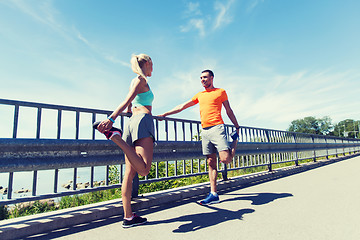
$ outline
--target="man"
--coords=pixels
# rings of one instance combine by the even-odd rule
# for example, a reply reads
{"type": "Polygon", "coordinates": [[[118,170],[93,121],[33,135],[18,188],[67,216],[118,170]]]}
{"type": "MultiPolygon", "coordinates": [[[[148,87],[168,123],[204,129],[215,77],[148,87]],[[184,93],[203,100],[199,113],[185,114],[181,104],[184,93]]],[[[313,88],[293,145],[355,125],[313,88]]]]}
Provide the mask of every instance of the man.
{"type": "Polygon", "coordinates": [[[209,175],[211,191],[205,200],[200,201],[200,205],[207,205],[220,202],[216,186],[217,174],[217,151],[219,154],[220,161],[226,164],[231,162],[235,152],[239,131],[239,126],[236,118],[230,106],[227,95],[224,89],[214,87],[213,83],[214,75],[211,70],[204,70],[201,74],[201,82],[205,90],[196,94],[192,99],[159,116],[162,117],[178,113],[186,109],[199,103],[200,107],[200,113],[202,129],[202,149],[203,153],[207,158],[209,169],[209,175]],[[221,109],[223,105],[229,118],[236,128],[236,132],[232,132],[231,136],[234,140],[230,148],[229,144],[227,140],[224,122],[221,115],[221,109]]]}

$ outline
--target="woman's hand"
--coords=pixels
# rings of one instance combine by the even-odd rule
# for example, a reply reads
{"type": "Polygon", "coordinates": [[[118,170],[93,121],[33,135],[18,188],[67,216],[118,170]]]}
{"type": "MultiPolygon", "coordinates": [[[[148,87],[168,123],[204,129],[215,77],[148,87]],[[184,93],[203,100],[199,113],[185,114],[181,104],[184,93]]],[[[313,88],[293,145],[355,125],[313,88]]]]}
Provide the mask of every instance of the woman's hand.
{"type": "Polygon", "coordinates": [[[104,131],[109,130],[112,128],[113,122],[111,120],[107,119],[105,120],[104,120],[99,124],[97,128],[99,132],[104,133],[104,131]]]}

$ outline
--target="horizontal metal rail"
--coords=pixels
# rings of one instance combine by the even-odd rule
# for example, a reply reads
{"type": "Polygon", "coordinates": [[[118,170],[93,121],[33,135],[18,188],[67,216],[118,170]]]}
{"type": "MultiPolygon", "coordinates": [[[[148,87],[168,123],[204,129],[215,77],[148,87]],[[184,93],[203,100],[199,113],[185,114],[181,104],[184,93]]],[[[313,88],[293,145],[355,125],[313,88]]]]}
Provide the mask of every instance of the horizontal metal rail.
{"type": "MultiPolygon", "coordinates": [[[[112,141],[102,140],[62,140],[40,139],[0,139],[0,172],[8,172],[12,171],[17,172],[22,171],[45,170],[69,168],[81,167],[115,165],[125,164],[124,155],[120,148],[112,141]]],[[[186,159],[203,158],[200,142],[170,142],[160,141],[155,145],[153,157],[154,162],[179,160],[186,159]]]]}

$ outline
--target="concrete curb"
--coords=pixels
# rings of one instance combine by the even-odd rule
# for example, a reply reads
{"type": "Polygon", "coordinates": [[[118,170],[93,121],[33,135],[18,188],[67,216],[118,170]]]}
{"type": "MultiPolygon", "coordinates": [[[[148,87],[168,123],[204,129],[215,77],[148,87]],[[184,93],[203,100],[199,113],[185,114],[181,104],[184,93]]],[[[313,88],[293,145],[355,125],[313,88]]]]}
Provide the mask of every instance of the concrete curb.
{"type": "MultiPolygon", "coordinates": [[[[16,239],[76,225],[123,214],[122,203],[118,200],[113,200],[104,202],[50,212],[29,216],[5,220],[0,221],[0,239],[6,240],[9,239],[16,239]]],[[[218,181],[218,191],[231,191],[232,188],[242,188],[295,174],[323,166],[344,160],[350,158],[350,156],[336,159],[326,160],[303,164],[299,166],[294,166],[278,169],[271,172],[261,172],[233,178],[227,181],[218,181]]],[[[146,194],[132,202],[132,207],[134,211],[177,201],[195,196],[204,195],[208,193],[209,189],[209,183],[203,183],[194,185],[158,192],[146,194]]],[[[358,156],[358,154],[351,156],[352,157],[358,156]]]]}

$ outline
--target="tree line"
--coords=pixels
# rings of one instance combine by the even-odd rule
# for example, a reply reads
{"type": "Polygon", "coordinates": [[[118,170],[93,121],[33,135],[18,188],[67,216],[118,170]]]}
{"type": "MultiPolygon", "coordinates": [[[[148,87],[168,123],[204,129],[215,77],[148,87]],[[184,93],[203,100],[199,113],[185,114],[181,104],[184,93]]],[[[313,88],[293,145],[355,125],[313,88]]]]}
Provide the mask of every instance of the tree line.
{"type": "Polygon", "coordinates": [[[302,119],[293,120],[290,125],[287,131],[304,133],[325,135],[334,136],[344,137],[349,138],[359,138],[359,134],[360,120],[346,119],[339,122],[335,124],[332,123],[332,119],[328,116],[320,118],[312,117],[314,116],[310,116],[302,119]]]}

